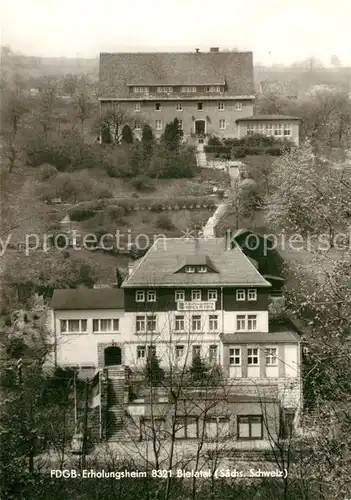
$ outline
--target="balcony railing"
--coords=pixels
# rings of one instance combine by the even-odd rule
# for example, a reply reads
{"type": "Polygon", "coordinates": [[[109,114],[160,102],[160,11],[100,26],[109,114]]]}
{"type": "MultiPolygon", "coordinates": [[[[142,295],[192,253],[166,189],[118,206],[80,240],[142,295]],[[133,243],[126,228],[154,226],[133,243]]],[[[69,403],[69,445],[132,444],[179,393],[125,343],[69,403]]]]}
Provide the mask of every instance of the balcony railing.
{"type": "Polygon", "coordinates": [[[180,311],[205,311],[212,310],[212,311],[216,309],[216,301],[179,301],[177,304],[177,310],[180,311]]]}

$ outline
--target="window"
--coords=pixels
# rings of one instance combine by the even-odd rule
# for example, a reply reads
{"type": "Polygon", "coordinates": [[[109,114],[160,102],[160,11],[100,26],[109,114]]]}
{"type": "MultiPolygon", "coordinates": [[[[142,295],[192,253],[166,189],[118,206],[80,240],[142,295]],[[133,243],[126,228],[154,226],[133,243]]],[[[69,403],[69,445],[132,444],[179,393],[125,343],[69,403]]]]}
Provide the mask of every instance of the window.
{"type": "Polygon", "coordinates": [[[257,315],[248,315],[248,320],[247,329],[251,331],[257,329],[257,315]]]}
{"type": "Polygon", "coordinates": [[[199,434],[198,418],[194,416],[184,416],[182,417],[177,417],[175,424],[176,431],[175,436],[176,439],[181,439],[198,438],[199,434]]]}
{"type": "Polygon", "coordinates": [[[247,364],[250,365],[259,365],[258,352],[258,348],[248,348],[247,351],[247,356],[248,354],[247,360],[247,364]]]}
{"type": "Polygon", "coordinates": [[[155,103],[155,110],[157,111],[161,111],[161,103],[155,103]]]}
{"type": "Polygon", "coordinates": [[[185,326],[184,315],[176,315],[175,318],[175,331],[179,331],[181,332],[185,330],[185,326]]]}
{"type": "Polygon", "coordinates": [[[257,299],[257,290],[255,289],[249,289],[248,292],[248,301],[256,301],[257,299]]]}
{"type": "Polygon", "coordinates": [[[157,353],[156,351],[156,347],[152,345],[149,345],[147,348],[147,354],[149,358],[152,357],[156,357],[157,353]]]}
{"type": "Polygon", "coordinates": [[[175,301],[184,301],[185,299],[185,294],[184,290],[176,290],[175,293],[175,301]]]}
{"type": "Polygon", "coordinates": [[[284,136],[291,136],[292,134],[292,130],[291,125],[290,123],[286,123],[285,125],[284,123],[284,133],[283,131],[284,136]]]}
{"type": "Polygon", "coordinates": [[[177,103],[176,105],[176,109],[177,111],[181,111],[183,110],[182,103],[177,103]]]}
{"type": "Polygon", "coordinates": [[[165,426],[165,419],[160,417],[156,417],[150,418],[146,417],[142,417],[140,424],[141,425],[140,429],[141,433],[141,440],[166,439],[165,426]]]}
{"type": "Polygon", "coordinates": [[[198,102],[197,105],[197,110],[203,110],[203,103],[202,102],[198,102]]]}
{"type": "Polygon", "coordinates": [[[201,331],[201,315],[193,315],[192,318],[192,331],[201,331]]]}
{"type": "Polygon", "coordinates": [[[179,125],[179,127],[182,131],[183,129],[183,120],[179,119],[178,121],[179,125]]]}
{"type": "Polygon", "coordinates": [[[274,134],[273,129],[274,131],[273,126],[273,124],[266,124],[266,135],[271,136],[275,135],[274,134]]]}
{"type": "Polygon", "coordinates": [[[156,315],[150,315],[152,316],[147,316],[147,330],[150,331],[156,331],[156,315]]]}
{"type": "Polygon", "coordinates": [[[201,357],[201,347],[198,345],[193,345],[192,350],[192,358],[194,359],[200,357],[201,357]]]}
{"type": "Polygon", "coordinates": [[[201,299],[201,290],[192,290],[191,293],[191,300],[194,301],[200,301],[201,299]]]}
{"type": "Polygon", "coordinates": [[[71,319],[69,320],[61,320],[60,324],[61,328],[61,333],[83,333],[87,331],[87,320],[85,319],[71,319]]]}
{"type": "Polygon", "coordinates": [[[209,330],[212,331],[218,331],[218,315],[210,315],[209,318],[209,330]]]}
{"type": "Polygon", "coordinates": [[[248,124],[247,127],[247,135],[251,135],[255,134],[255,125],[253,124],[248,124]]]}
{"type": "Polygon", "coordinates": [[[265,351],[265,362],[267,366],[277,366],[277,348],[266,348],[265,351]]]}
{"type": "Polygon", "coordinates": [[[218,109],[219,111],[223,111],[224,109],[224,102],[219,102],[218,105],[218,109]]]}
{"type": "Polygon", "coordinates": [[[217,345],[210,345],[209,350],[209,362],[212,363],[217,361],[217,355],[218,349],[217,345]]]}
{"type": "Polygon", "coordinates": [[[246,324],[246,316],[244,315],[238,315],[237,318],[237,329],[238,331],[243,330],[245,330],[246,324]]]}
{"type": "Polygon", "coordinates": [[[162,130],[162,121],[160,120],[156,120],[155,125],[156,130],[162,130]]]}
{"type": "Polygon", "coordinates": [[[173,92],[173,87],[157,87],[157,92],[162,93],[169,93],[173,92]]]}
{"type": "Polygon", "coordinates": [[[277,136],[282,136],[283,134],[283,128],[282,124],[276,124],[274,127],[274,135],[277,136]]]}
{"type": "Polygon", "coordinates": [[[145,332],[146,326],[145,316],[136,316],[136,332],[145,332]]]}
{"type": "Polygon", "coordinates": [[[136,291],[136,302],[144,302],[145,300],[145,292],[143,291],[136,291]]]}
{"type": "Polygon", "coordinates": [[[205,266],[199,266],[198,268],[198,272],[201,273],[206,273],[207,271],[207,267],[205,266]]]}
{"type": "Polygon", "coordinates": [[[216,93],[221,92],[221,87],[219,86],[209,86],[211,87],[207,87],[206,90],[208,92],[214,92],[216,93]]]}
{"type": "Polygon", "coordinates": [[[248,416],[238,416],[237,419],[238,435],[238,439],[245,439],[249,440],[258,439],[263,439],[263,417],[260,415],[250,415],[248,416]]]}
{"type": "Polygon", "coordinates": [[[195,266],[186,266],[185,268],[185,272],[188,273],[195,273],[195,266]]]}
{"type": "Polygon", "coordinates": [[[219,128],[222,130],[226,129],[226,121],[225,119],[221,119],[220,121],[219,119],[219,128]]]}
{"type": "Polygon", "coordinates": [[[265,124],[258,124],[257,127],[257,133],[261,135],[264,135],[265,133],[265,124]]]}
{"type": "Polygon", "coordinates": [[[137,359],[145,359],[146,355],[146,346],[137,346],[137,359]]]}
{"type": "Polygon", "coordinates": [[[135,112],[139,112],[141,111],[141,107],[140,103],[135,103],[134,110],[135,112]]]}
{"type": "Polygon", "coordinates": [[[148,290],[147,293],[147,301],[150,302],[156,302],[156,291],[154,290],[148,290]]]}
{"type": "Polygon", "coordinates": [[[208,300],[211,301],[209,300],[217,301],[218,299],[218,297],[217,290],[208,290],[208,300]]]}
{"type": "Polygon", "coordinates": [[[241,364],[241,349],[239,348],[230,348],[229,351],[229,364],[235,366],[240,366],[241,364]]]}
{"type": "Polygon", "coordinates": [[[238,102],[236,103],[235,104],[235,110],[239,111],[242,110],[243,107],[242,102],[238,102]]]}
{"type": "Polygon", "coordinates": [[[175,352],[176,358],[177,359],[179,359],[183,357],[184,353],[184,346],[182,345],[177,345],[176,348],[175,352]]]}
{"type": "Polygon", "coordinates": [[[136,122],[135,125],[135,130],[141,130],[141,123],[140,122],[136,122]]]}
{"type": "Polygon", "coordinates": [[[281,408],[280,410],[279,421],[279,438],[282,439],[289,439],[292,437],[294,429],[295,412],[293,411],[288,411],[281,408]]]}
{"type": "Polygon", "coordinates": [[[118,332],[119,330],[119,319],[93,319],[93,332],[96,333],[114,332],[118,332]]]}
{"type": "Polygon", "coordinates": [[[133,92],[136,93],[147,93],[148,91],[148,87],[133,87],[133,92]]]}
{"type": "Polygon", "coordinates": [[[243,289],[237,289],[236,292],[236,300],[239,301],[245,301],[246,296],[245,294],[245,290],[243,289]]]}
{"type": "Polygon", "coordinates": [[[230,431],[229,425],[230,423],[229,418],[223,417],[210,416],[205,418],[205,435],[206,439],[215,439],[227,437],[230,431]]]}
{"type": "Polygon", "coordinates": [[[192,86],[190,87],[181,87],[181,92],[189,93],[192,92],[196,92],[196,87],[192,86]]]}

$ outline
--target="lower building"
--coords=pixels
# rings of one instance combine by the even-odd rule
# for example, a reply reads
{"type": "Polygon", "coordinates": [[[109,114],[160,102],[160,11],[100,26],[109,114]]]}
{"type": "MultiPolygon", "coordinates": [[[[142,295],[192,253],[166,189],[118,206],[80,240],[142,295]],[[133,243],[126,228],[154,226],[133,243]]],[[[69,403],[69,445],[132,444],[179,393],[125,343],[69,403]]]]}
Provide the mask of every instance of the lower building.
{"type": "Polygon", "coordinates": [[[277,139],[283,139],[291,141],[298,145],[299,143],[299,126],[301,119],[293,116],[279,115],[253,115],[249,117],[238,118],[236,122],[238,126],[238,138],[241,138],[255,134],[265,135],[277,139]]]}

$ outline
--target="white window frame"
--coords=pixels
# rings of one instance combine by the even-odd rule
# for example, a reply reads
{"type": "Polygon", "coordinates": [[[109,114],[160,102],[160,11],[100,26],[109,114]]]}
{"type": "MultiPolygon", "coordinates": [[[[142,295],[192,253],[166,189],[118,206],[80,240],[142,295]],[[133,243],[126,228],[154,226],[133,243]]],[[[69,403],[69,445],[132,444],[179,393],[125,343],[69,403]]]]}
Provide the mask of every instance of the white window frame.
{"type": "Polygon", "coordinates": [[[175,358],[178,360],[183,358],[184,356],[185,348],[184,350],[184,345],[176,345],[175,348],[175,358]]]}
{"type": "Polygon", "coordinates": [[[136,358],[137,360],[142,359],[146,359],[146,352],[147,348],[146,345],[138,345],[136,348],[136,358]]]}
{"type": "Polygon", "coordinates": [[[194,332],[200,332],[202,329],[202,319],[201,315],[197,314],[193,314],[191,317],[191,331],[194,332]],[[194,326],[194,325],[196,325],[195,329],[194,326]],[[196,324],[194,323],[195,321],[196,323],[196,324]]]}
{"type": "Polygon", "coordinates": [[[284,123],[283,131],[283,135],[286,137],[291,137],[292,135],[292,124],[290,123],[284,123]],[[289,133],[286,133],[287,132],[289,133]]]}
{"type": "Polygon", "coordinates": [[[182,103],[176,103],[176,111],[183,111],[183,108],[182,103]]]}
{"type": "Polygon", "coordinates": [[[247,125],[247,135],[254,135],[255,133],[255,124],[250,123],[248,124],[247,125]]]}
{"type": "Polygon", "coordinates": [[[135,293],[135,301],[140,303],[141,302],[145,302],[145,291],[141,290],[137,290],[135,293]]]}
{"type": "Polygon", "coordinates": [[[250,301],[257,301],[257,289],[248,289],[247,294],[247,300],[250,301]]]}
{"type": "Polygon", "coordinates": [[[147,302],[156,302],[156,290],[148,290],[147,293],[147,302]]]}
{"type": "Polygon", "coordinates": [[[224,111],[225,107],[225,106],[224,102],[219,102],[218,105],[218,110],[220,111],[224,111]]]}
{"type": "Polygon", "coordinates": [[[278,348],[274,346],[266,346],[264,351],[265,355],[265,365],[268,366],[278,366],[278,348]]]}
{"type": "Polygon", "coordinates": [[[208,290],[207,295],[207,300],[209,301],[214,300],[212,301],[217,301],[218,299],[218,291],[213,289],[214,290],[210,289],[212,290],[208,290]]]}
{"type": "Polygon", "coordinates": [[[156,120],[155,123],[155,130],[159,130],[158,131],[162,130],[162,120],[156,120]]]}
{"type": "Polygon", "coordinates": [[[280,137],[283,136],[283,130],[284,132],[283,124],[281,123],[276,123],[274,126],[274,136],[280,137]]]}
{"type": "Polygon", "coordinates": [[[146,331],[146,316],[144,315],[136,315],[135,325],[135,329],[137,333],[145,333],[146,331]]]}
{"type": "Polygon", "coordinates": [[[134,111],[136,112],[140,112],[141,110],[141,104],[139,103],[135,103],[134,107],[134,111]]]}
{"type": "Polygon", "coordinates": [[[159,112],[162,111],[162,104],[160,102],[156,102],[155,105],[155,111],[159,112]],[[156,108],[159,106],[159,109],[156,108]]]}
{"type": "Polygon", "coordinates": [[[257,347],[253,347],[251,348],[247,348],[247,365],[250,366],[259,366],[259,360],[260,362],[259,355],[259,348],[257,347]],[[251,362],[248,361],[251,360],[251,362]],[[253,362],[256,361],[258,362],[253,362]]]}
{"type": "Polygon", "coordinates": [[[185,268],[185,272],[188,273],[195,273],[196,269],[195,270],[195,266],[186,266],[185,268]]]}
{"type": "Polygon", "coordinates": [[[236,301],[245,301],[246,299],[246,290],[244,289],[237,289],[236,292],[236,301]]]}
{"type": "Polygon", "coordinates": [[[201,290],[199,289],[193,289],[195,290],[191,290],[191,300],[194,301],[201,301],[202,297],[201,290]],[[194,298],[195,296],[200,297],[198,298],[194,298]]]}
{"type": "Polygon", "coordinates": [[[237,418],[237,429],[238,437],[237,435],[238,440],[243,441],[262,440],[264,435],[263,422],[263,416],[261,415],[238,415],[237,418]],[[261,427],[260,431],[260,436],[255,436],[252,432],[252,428],[253,424],[258,424],[253,420],[257,420],[260,419],[260,423],[259,421],[261,427]],[[245,424],[248,425],[249,435],[250,436],[241,436],[240,429],[241,431],[241,424],[245,424]],[[247,422],[244,421],[244,419],[247,419],[247,422]]]}
{"type": "Polygon", "coordinates": [[[69,319],[61,319],[60,322],[60,333],[63,334],[74,334],[87,333],[87,319],[83,318],[71,318],[69,319]],[[70,322],[75,322],[78,321],[78,329],[70,330],[70,322]],[[64,327],[62,326],[65,325],[64,327]]]}
{"type": "Polygon", "coordinates": [[[115,333],[119,332],[119,327],[120,325],[119,318],[93,318],[92,322],[93,324],[93,333],[96,334],[115,333]],[[111,324],[111,328],[104,330],[100,327],[103,321],[109,321],[111,324]]]}
{"type": "Polygon", "coordinates": [[[259,123],[257,126],[257,133],[261,135],[265,135],[265,131],[266,129],[265,124],[263,124],[259,123]]]}
{"type": "Polygon", "coordinates": [[[247,317],[247,330],[250,331],[257,331],[257,315],[255,314],[248,314],[247,317]]]}
{"type": "Polygon", "coordinates": [[[208,355],[209,362],[212,363],[216,362],[218,359],[218,345],[217,345],[214,344],[209,346],[208,355]],[[213,357],[213,353],[214,351],[214,355],[213,357]]]}
{"type": "Polygon", "coordinates": [[[199,273],[206,273],[207,271],[207,266],[199,266],[197,270],[199,273]]]}
{"type": "Polygon", "coordinates": [[[179,127],[182,131],[183,129],[183,120],[182,119],[178,119],[179,127]]]}
{"type": "Polygon", "coordinates": [[[269,136],[274,136],[274,127],[272,123],[268,123],[267,125],[266,123],[266,135],[269,136]]]}
{"type": "Polygon", "coordinates": [[[196,92],[196,87],[194,86],[189,86],[187,87],[181,87],[181,92],[187,93],[196,92]]]}
{"type": "Polygon", "coordinates": [[[218,314],[213,314],[209,315],[209,331],[213,332],[217,332],[219,328],[219,319],[218,314]]]}
{"type": "Polygon", "coordinates": [[[157,87],[157,92],[160,93],[172,93],[173,91],[173,87],[157,87]]]}
{"type": "Polygon", "coordinates": [[[246,329],[246,315],[245,315],[239,314],[241,315],[237,315],[236,320],[236,331],[245,331],[246,329]],[[244,327],[241,327],[242,326],[244,327]]]}
{"type": "Polygon", "coordinates": [[[236,102],[235,105],[235,110],[237,111],[241,111],[243,108],[243,103],[241,102],[236,102]]]}
{"type": "Polygon", "coordinates": [[[226,119],[220,119],[219,122],[219,129],[221,130],[225,130],[226,128],[227,123],[226,119]]]}
{"type": "Polygon", "coordinates": [[[241,348],[239,347],[229,347],[229,365],[232,366],[241,366],[242,362],[241,353],[241,348]]]}
{"type": "Polygon", "coordinates": [[[176,302],[180,301],[184,301],[185,299],[185,291],[183,290],[175,290],[175,300],[176,302]]]}
{"type": "Polygon", "coordinates": [[[185,316],[183,315],[177,315],[179,314],[175,315],[174,324],[174,330],[177,332],[184,332],[185,330],[185,316]],[[180,322],[180,327],[178,327],[178,326],[180,322]]]}
{"type": "Polygon", "coordinates": [[[146,329],[147,331],[156,332],[157,330],[157,316],[154,314],[150,315],[147,315],[146,318],[146,329]],[[155,326],[150,328],[150,325],[151,321],[153,324],[155,326]]]}
{"type": "Polygon", "coordinates": [[[192,348],[192,359],[193,359],[198,356],[201,358],[201,345],[196,344],[198,345],[193,345],[192,348]]]}

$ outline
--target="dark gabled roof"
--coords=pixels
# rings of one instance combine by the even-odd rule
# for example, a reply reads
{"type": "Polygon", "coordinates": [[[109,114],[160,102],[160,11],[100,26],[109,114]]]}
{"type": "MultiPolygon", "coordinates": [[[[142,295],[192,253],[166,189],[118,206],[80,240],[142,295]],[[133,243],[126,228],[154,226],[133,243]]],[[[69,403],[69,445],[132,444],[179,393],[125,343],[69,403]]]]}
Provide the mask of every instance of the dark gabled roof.
{"type": "Polygon", "coordinates": [[[246,286],[271,287],[270,283],[266,281],[238,246],[231,249],[226,249],[226,238],[207,239],[203,238],[196,239],[174,238],[159,238],[153,245],[123,284],[122,287],[148,287],[209,286],[246,286]],[[181,269],[184,259],[204,253],[209,258],[218,272],[212,273],[178,273],[174,271],[181,269]]]}
{"type": "Polygon", "coordinates": [[[130,96],[128,85],[139,86],[145,85],[172,86],[218,85],[226,83],[226,95],[239,96],[254,95],[253,62],[252,52],[226,52],[182,53],[168,52],[146,53],[101,53],[99,74],[100,88],[100,98],[117,98],[130,96]]]}
{"type": "Polygon", "coordinates": [[[124,309],[124,290],[112,288],[98,289],[78,288],[80,289],[58,289],[54,291],[50,306],[53,310],[76,310],[99,309],[124,309]]]}
{"type": "Polygon", "coordinates": [[[284,322],[269,322],[269,332],[239,332],[231,334],[220,334],[221,341],[225,344],[232,343],[237,344],[244,343],[266,343],[264,344],[270,343],[274,344],[279,343],[296,343],[302,341],[294,325],[289,321],[284,322]]]}
{"type": "Polygon", "coordinates": [[[278,115],[280,114],[272,115],[268,115],[263,114],[259,115],[254,115],[250,117],[245,117],[237,119],[236,122],[245,121],[263,121],[294,120],[299,121],[302,119],[300,118],[295,116],[285,115],[278,115]]]}

